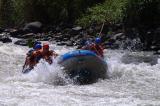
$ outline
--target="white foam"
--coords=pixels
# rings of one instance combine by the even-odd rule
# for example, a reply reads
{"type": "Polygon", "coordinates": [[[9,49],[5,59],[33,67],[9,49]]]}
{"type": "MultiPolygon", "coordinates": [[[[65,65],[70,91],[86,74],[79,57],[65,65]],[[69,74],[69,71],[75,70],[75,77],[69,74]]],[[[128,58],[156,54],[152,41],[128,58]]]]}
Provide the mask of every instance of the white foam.
{"type": "Polygon", "coordinates": [[[57,81],[59,81],[63,79],[63,81],[65,80],[63,71],[62,67],[61,67],[57,64],[57,60],[55,59],[53,59],[53,63],[51,65],[46,62],[45,60],[41,60],[37,65],[38,66],[35,66],[33,70],[27,74],[24,75],[24,76],[29,78],[27,79],[33,82],[37,82],[52,83],[57,83],[57,81]]]}
{"type": "Polygon", "coordinates": [[[10,55],[22,55],[26,54],[26,53],[28,49],[27,47],[23,47],[11,44],[1,44],[0,48],[0,52],[3,53],[10,55]]]}
{"type": "MultiPolygon", "coordinates": [[[[6,48],[6,46],[2,44],[0,47],[0,54],[1,58],[0,63],[0,78],[1,76],[0,85],[0,105],[5,106],[68,106],[77,106],[77,105],[81,106],[85,105],[86,106],[130,106],[145,106],[149,105],[154,106],[160,106],[159,96],[160,98],[160,62],[157,64],[152,66],[152,65],[145,63],[141,63],[136,65],[131,63],[132,64],[125,64],[121,62],[121,57],[128,51],[110,50],[105,50],[105,59],[109,66],[109,70],[111,78],[105,80],[101,80],[98,82],[93,84],[80,86],[71,84],[67,84],[62,86],[55,85],[57,77],[61,79],[66,83],[65,75],[63,74],[63,70],[57,63],[56,58],[51,66],[43,60],[37,65],[33,71],[25,75],[21,74],[21,71],[24,60],[25,54],[29,48],[23,47],[12,45],[12,44],[6,48]],[[16,48],[20,52],[16,54],[16,48]]],[[[54,45],[50,45],[52,49],[61,54],[63,54],[71,50],[74,50],[74,48],[59,47],[54,45]]],[[[140,53],[136,52],[138,55],[144,55],[140,53]]]]}

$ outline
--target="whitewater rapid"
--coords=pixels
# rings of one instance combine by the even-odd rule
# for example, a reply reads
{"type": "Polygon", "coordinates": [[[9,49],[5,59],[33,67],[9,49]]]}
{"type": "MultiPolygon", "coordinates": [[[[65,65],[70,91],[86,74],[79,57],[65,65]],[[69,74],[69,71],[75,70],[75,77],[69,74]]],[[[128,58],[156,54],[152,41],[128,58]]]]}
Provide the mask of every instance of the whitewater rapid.
{"type": "MultiPolygon", "coordinates": [[[[31,73],[25,75],[21,73],[22,67],[24,63],[25,55],[29,48],[15,45],[13,44],[6,44],[0,43],[0,106],[160,106],[160,63],[153,65],[146,63],[132,64],[134,63],[126,64],[122,63],[121,58],[127,53],[134,54],[127,51],[119,50],[105,50],[105,60],[108,64],[109,68],[109,73],[110,79],[100,80],[96,83],[88,85],[74,85],[70,80],[65,78],[65,76],[62,72],[63,69],[57,64],[57,60],[54,60],[54,65],[50,66],[42,60],[37,66],[31,73]]],[[[55,50],[57,53],[62,54],[75,49],[75,48],[62,47],[54,45],[51,45],[51,48],[55,50]]],[[[136,52],[136,54],[144,55],[144,52],[136,52]]]]}

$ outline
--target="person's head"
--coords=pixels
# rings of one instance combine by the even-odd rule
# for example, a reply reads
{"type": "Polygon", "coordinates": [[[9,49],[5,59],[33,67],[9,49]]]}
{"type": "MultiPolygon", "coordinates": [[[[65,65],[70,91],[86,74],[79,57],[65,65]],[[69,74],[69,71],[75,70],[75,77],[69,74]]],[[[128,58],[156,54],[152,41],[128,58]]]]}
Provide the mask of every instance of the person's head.
{"type": "Polygon", "coordinates": [[[37,44],[41,44],[41,42],[39,41],[35,41],[33,45],[34,48],[37,44]]]}
{"type": "Polygon", "coordinates": [[[43,45],[43,51],[45,52],[49,51],[49,44],[45,43],[43,45]]]}
{"type": "Polygon", "coordinates": [[[35,49],[30,49],[27,54],[27,56],[31,56],[31,55],[34,50],[35,49]]]}
{"type": "Polygon", "coordinates": [[[36,44],[34,48],[36,50],[38,50],[42,48],[41,44],[36,44]]]}
{"type": "Polygon", "coordinates": [[[100,44],[101,42],[101,38],[99,37],[98,36],[95,40],[96,45],[97,44],[100,44]]]}

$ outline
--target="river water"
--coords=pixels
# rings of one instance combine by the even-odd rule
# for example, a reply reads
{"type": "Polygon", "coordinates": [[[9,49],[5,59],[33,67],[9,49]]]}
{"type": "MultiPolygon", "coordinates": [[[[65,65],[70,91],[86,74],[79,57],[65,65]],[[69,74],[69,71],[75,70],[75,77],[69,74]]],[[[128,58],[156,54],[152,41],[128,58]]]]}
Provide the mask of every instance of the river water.
{"type": "MultiPolygon", "coordinates": [[[[160,63],[153,65],[146,63],[133,64],[133,63],[128,64],[124,64],[121,59],[123,55],[127,53],[134,54],[127,51],[117,50],[105,50],[105,60],[107,61],[109,68],[109,73],[110,79],[100,80],[96,83],[88,85],[76,85],[72,83],[69,79],[65,79],[64,75],[65,76],[62,72],[63,69],[58,65],[56,63],[57,60],[54,61],[54,65],[50,66],[42,60],[32,72],[28,74],[22,74],[21,72],[25,57],[25,55],[29,48],[15,45],[13,44],[5,44],[0,43],[0,106],[160,106],[160,63]]],[[[74,48],[59,47],[54,45],[50,47],[55,49],[54,50],[60,54],[63,54],[74,49],[74,48]]],[[[138,52],[135,54],[143,55],[143,52],[138,52]]]]}

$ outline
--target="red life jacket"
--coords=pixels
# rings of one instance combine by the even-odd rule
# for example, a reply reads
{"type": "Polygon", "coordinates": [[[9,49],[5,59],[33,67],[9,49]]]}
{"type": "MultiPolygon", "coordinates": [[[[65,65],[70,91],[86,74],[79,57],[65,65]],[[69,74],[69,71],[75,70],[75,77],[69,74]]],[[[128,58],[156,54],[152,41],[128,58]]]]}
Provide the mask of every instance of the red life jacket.
{"type": "Polygon", "coordinates": [[[95,52],[98,56],[104,57],[103,53],[103,49],[104,50],[102,46],[97,44],[92,44],[90,48],[91,50],[91,51],[95,52]]]}

